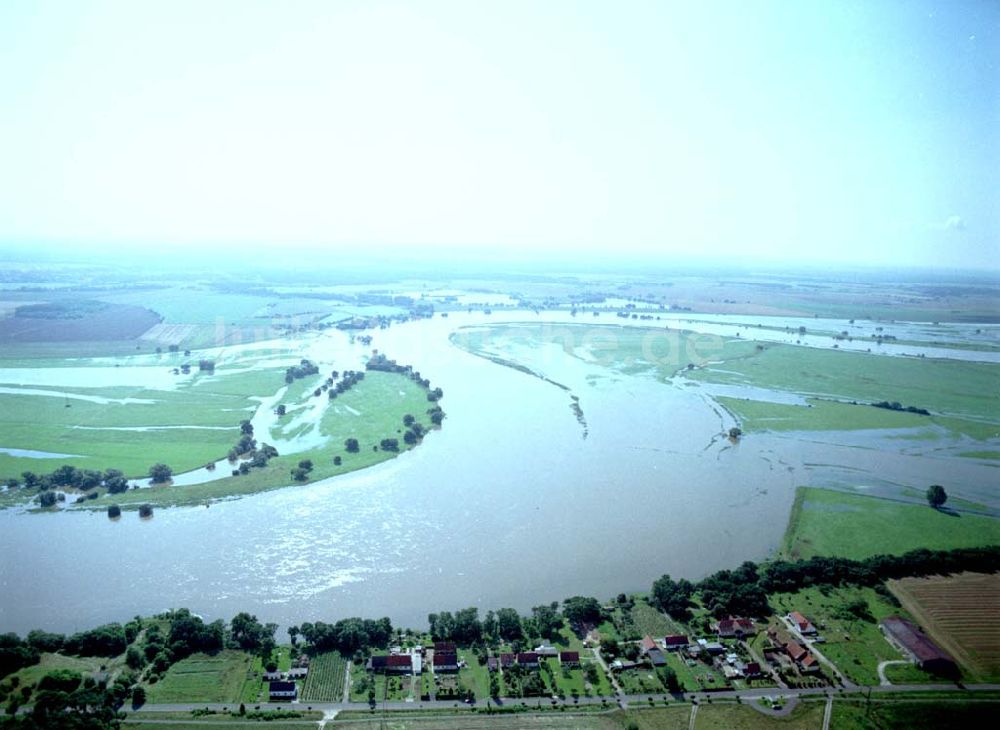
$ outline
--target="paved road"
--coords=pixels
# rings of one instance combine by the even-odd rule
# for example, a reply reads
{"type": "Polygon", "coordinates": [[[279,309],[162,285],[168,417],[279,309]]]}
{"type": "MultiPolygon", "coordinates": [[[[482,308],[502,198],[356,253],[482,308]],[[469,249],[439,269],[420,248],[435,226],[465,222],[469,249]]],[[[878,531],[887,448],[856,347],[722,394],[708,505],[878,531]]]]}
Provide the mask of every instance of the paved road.
{"type": "MultiPolygon", "coordinates": [[[[688,693],[675,695],[655,694],[628,695],[617,698],[624,707],[634,702],[637,706],[648,706],[650,698],[657,699],[669,698],[699,702],[709,699],[740,699],[744,701],[754,701],[761,698],[781,698],[785,700],[802,697],[821,697],[834,698],[841,694],[855,694],[861,692],[877,695],[881,693],[917,693],[933,691],[944,691],[995,692],[1000,691],[1000,684],[979,684],[960,687],[954,684],[918,684],[860,687],[849,690],[826,687],[804,688],[764,688],[688,693]]],[[[326,712],[368,709],[367,703],[315,703],[298,702],[294,703],[258,703],[251,707],[271,710],[276,709],[313,710],[326,712]]],[[[580,697],[578,701],[568,700],[555,702],[545,698],[501,698],[495,705],[517,705],[525,702],[529,707],[561,704],[570,707],[577,705],[594,705],[606,701],[609,707],[615,707],[615,698],[580,697]]],[[[237,710],[240,703],[179,703],[175,704],[147,704],[133,712],[189,712],[196,709],[237,710]]],[[[380,703],[380,707],[389,710],[424,710],[463,707],[464,703],[451,701],[395,702],[380,703]]]]}

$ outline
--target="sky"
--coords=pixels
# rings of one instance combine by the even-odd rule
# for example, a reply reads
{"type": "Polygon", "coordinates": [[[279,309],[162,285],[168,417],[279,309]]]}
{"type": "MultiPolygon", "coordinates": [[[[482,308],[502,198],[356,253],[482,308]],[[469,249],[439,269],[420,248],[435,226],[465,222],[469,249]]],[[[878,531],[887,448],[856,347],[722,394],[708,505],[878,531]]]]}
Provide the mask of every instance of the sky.
{"type": "Polygon", "coordinates": [[[902,0],[667,2],[517,2],[181,1],[115,2],[6,0],[0,4],[0,246],[44,245],[67,251],[157,249],[180,253],[305,251],[341,257],[362,250],[453,256],[639,257],[662,262],[686,256],[789,262],[1000,268],[1000,2],[902,0]]]}

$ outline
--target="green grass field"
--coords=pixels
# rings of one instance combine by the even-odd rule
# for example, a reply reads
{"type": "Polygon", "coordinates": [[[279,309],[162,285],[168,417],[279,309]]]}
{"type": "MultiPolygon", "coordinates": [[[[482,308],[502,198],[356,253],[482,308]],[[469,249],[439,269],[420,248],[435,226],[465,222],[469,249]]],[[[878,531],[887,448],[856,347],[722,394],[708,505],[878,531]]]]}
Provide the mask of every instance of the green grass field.
{"type": "Polygon", "coordinates": [[[823,654],[838,667],[843,674],[856,683],[864,685],[878,685],[877,666],[881,660],[900,660],[905,658],[886,641],[878,627],[878,622],[889,615],[898,615],[909,618],[905,611],[893,605],[870,588],[853,587],[831,588],[806,588],[794,593],[773,594],[769,601],[777,614],[782,616],[793,610],[799,611],[813,622],[826,641],[819,647],[823,654]],[[845,612],[844,608],[849,602],[860,600],[866,602],[868,613],[863,619],[845,612]]]}
{"type": "MultiPolygon", "coordinates": [[[[109,398],[138,398],[156,400],[156,404],[99,404],[76,400],[67,409],[62,398],[0,394],[0,423],[6,447],[79,454],[82,458],[41,460],[0,454],[0,478],[18,476],[27,469],[41,474],[65,463],[93,469],[119,468],[132,478],[144,478],[153,462],[167,463],[178,474],[224,457],[239,438],[239,421],[252,415],[257,404],[250,396],[275,393],[284,386],[283,370],[273,368],[228,374],[220,368],[215,377],[196,377],[190,385],[167,392],[118,388],[73,389],[77,392],[109,398]],[[130,427],[169,427],[200,426],[149,431],[91,430],[130,427]]],[[[393,458],[397,453],[373,449],[383,438],[397,438],[401,452],[413,447],[403,442],[403,416],[409,414],[430,431],[426,391],[407,377],[396,373],[368,372],[366,378],[328,405],[324,393],[320,406],[327,406],[311,440],[322,444],[305,452],[276,457],[265,467],[237,477],[229,476],[199,485],[153,487],[86,501],[85,508],[102,508],[113,502],[127,509],[146,502],[159,506],[198,504],[224,497],[249,494],[292,484],[291,471],[303,458],[314,462],[309,482],[359,469],[393,458]],[[343,444],[348,437],[357,438],[361,447],[358,453],[348,453],[343,444]],[[333,464],[334,456],[341,456],[341,465],[333,464]]],[[[0,494],[0,505],[30,500],[38,491],[21,489],[0,494]]],[[[311,383],[293,383],[291,402],[313,399],[311,383]]],[[[259,442],[275,441],[272,435],[255,434],[259,442]]]]}
{"type": "Polygon", "coordinates": [[[99,671],[102,665],[112,675],[124,665],[123,657],[112,658],[100,657],[76,657],[51,653],[42,653],[39,663],[21,669],[12,675],[17,677],[20,686],[30,686],[35,684],[47,673],[57,670],[70,670],[80,673],[85,677],[99,671]]]}
{"type": "Polygon", "coordinates": [[[952,360],[897,357],[787,345],[770,344],[740,357],[721,356],[722,363],[688,373],[692,379],[729,384],[743,384],[790,392],[866,402],[897,401],[906,406],[923,407],[935,413],[979,419],[994,422],[997,417],[1000,388],[1000,368],[994,364],[952,360]]]}
{"type": "Polygon", "coordinates": [[[6,447],[80,455],[80,458],[38,459],[0,455],[0,477],[19,476],[24,469],[43,473],[66,463],[80,468],[97,469],[118,468],[131,478],[145,477],[150,465],[159,461],[171,465],[178,473],[223,457],[239,438],[239,421],[251,416],[257,404],[250,397],[275,393],[283,384],[283,371],[276,369],[231,373],[220,367],[214,376],[197,375],[172,390],[120,387],[51,389],[85,396],[119,400],[134,399],[153,403],[96,403],[83,400],[33,395],[0,394],[0,425],[6,447]],[[121,431],[130,428],[161,429],[146,431],[121,431]]]}
{"type": "Polygon", "coordinates": [[[816,488],[800,487],[797,492],[783,542],[783,555],[797,560],[819,555],[837,556],[858,559],[878,554],[899,554],[919,548],[944,549],[990,545],[1000,543],[1000,520],[984,516],[964,514],[952,515],[923,505],[901,503],[878,498],[816,488]]]}
{"type": "Polygon", "coordinates": [[[240,651],[224,650],[215,655],[195,654],[172,665],[162,679],[155,683],[147,685],[147,703],[152,704],[206,702],[238,702],[241,697],[241,690],[247,677],[251,662],[251,656],[240,651]]]}
{"type": "Polygon", "coordinates": [[[429,429],[431,425],[426,413],[429,406],[424,390],[407,377],[395,373],[369,372],[364,380],[339,397],[325,413],[318,426],[325,445],[300,453],[274,458],[263,468],[251,470],[248,474],[236,477],[230,476],[200,485],[155,487],[106,496],[84,503],[86,508],[103,508],[114,502],[124,508],[135,508],[144,503],[162,506],[199,504],[231,496],[251,494],[294,484],[289,472],[303,459],[313,460],[314,468],[307,480],[311,482],[367,467],[395,457],[398,453],[373,449],[383,438],[398,438],[400,453],[412,448],[403,442],[403,415],[410,414],[429,429]],[[343,443],[349,436],[358,439],[360,446],[358,453],[348,453],[343,443]],[[342,461],[339,466],[334,463],[334,456],[340,456],[342,461]]]}

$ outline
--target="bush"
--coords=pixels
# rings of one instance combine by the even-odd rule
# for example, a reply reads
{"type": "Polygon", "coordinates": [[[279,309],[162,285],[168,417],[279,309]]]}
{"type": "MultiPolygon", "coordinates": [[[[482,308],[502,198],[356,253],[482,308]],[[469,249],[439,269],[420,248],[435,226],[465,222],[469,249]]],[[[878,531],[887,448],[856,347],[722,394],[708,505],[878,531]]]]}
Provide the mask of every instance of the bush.
{"type": "Polygon", "coordinates": [[[153,514],[153,509],[151,505],[147,503],[140,506],[139,511],[139,516],[145,518],[151,517],[153,514]]]}
{"type": "Polygon", "coordinates": [[[60,691],[68,693],[77,689],[82,681],[82,677],[78,672],[62,669],[64,670],[54,670],[44,675],[38,682],[37,687],[40,690],[45,690],[60,691]]]}
{"type": "Polygon", "coordinates": [[[113,504],[108,507],[107,512],[109,518],[117,518],[121,516],[121,510],[120,506],[116,504],[113,504]]]}

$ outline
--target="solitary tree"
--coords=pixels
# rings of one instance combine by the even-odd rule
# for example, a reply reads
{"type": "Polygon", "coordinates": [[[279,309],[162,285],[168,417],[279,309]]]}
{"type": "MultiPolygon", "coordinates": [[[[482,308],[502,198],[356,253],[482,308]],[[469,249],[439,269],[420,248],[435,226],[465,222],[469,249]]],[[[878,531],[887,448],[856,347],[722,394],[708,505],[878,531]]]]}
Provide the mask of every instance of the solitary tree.
{"type": "Polygon", "coordinates": [[[940,485],[935,484],[930,486],[927,490],[926,494],[926,498],[930,506],[936,509],[942,506],[947,500],[947,495],[945,489],[940,485]]]}
{"type": "Polygon", "coordinates": [[[348,438],[345,442],[346,451],[350,452],[355,453],[359,451],[359,441],[355,438],[348,438]]]}
{"type": "Polygon", "coordinates": [[[164,483],[171,479],[172,473],[172,469],[167,465],[160,463],[158,463],[150,467],[149,474],[153,483],[164,483]]]}
{"type": "Polygon", "coordinates": [[[742,430],[735,426],[729,429],[728,434],[729,438],[735,441],[739,439],[742,435],[742,430]]]}

